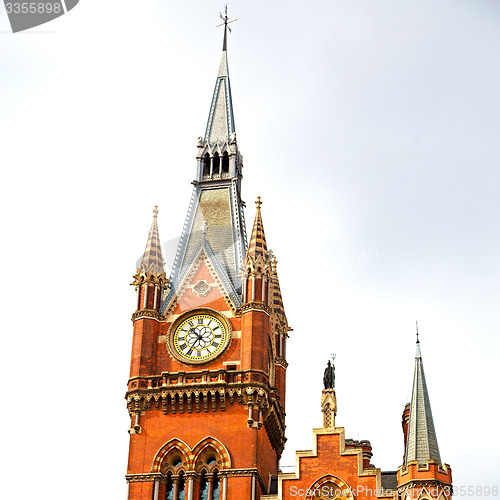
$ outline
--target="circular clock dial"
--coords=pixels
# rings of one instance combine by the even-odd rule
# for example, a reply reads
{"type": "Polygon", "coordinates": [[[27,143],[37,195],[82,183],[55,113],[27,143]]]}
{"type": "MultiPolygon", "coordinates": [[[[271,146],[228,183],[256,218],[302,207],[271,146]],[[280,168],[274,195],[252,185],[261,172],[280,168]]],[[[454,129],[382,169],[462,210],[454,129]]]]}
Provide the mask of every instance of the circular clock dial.
{"type": "Polygon", "coordinates": [[[173,345],[175,350],[181,357],[193,362],[199,362],[208,360],[217,356],[224,348],[226,344],[227,334],[225,326],[221,320],[209,314],[199,314],[190,317],[182,322],[175,330],[173,338],[173,345]]]}

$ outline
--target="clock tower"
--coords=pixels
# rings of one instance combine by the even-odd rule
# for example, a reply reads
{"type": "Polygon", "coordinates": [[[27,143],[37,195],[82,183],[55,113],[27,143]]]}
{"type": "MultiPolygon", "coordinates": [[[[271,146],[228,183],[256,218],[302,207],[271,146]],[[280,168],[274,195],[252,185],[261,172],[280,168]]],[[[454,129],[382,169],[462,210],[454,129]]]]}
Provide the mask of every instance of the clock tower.
{"type": "Polygon", "coordinates": [[[251,237],[247,242],[241,190],[243,159],[237,144],[227,58],[227,14],[224,19],[224,39],[222,55],[204,136],[198,139],[194,186],[170,278],[166,278],[158,230],[158,210],[156,206],[145,252],[133,281],[137,294],[137,310],[132,314],[133,330],[131,366],[126,399],[131,421],[126,497],[131,500],[255,500],[269,493],[272,477],[276,476],[285,441],[285,394],[286,372],[285,347],[289,329],[282,301],[275,256],[268,250],[262,218],[260,197],[256,203],[256,212],[251,237]]]}

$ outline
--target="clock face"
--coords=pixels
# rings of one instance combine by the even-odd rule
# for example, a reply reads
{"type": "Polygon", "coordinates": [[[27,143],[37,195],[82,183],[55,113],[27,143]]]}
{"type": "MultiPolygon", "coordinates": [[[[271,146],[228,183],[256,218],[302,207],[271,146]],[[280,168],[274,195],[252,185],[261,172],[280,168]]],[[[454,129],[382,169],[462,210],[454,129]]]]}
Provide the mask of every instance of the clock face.
{"type": "Polygon", "coordinates": [[[173,346],[177,355],[189,362],[204,362],[214,358],[221,353],[227,344],[228,332],[223,322],[219,319],[209,314],[198,314],[189,317],[185,320],[175,329],[173,337],[173,346]]]}

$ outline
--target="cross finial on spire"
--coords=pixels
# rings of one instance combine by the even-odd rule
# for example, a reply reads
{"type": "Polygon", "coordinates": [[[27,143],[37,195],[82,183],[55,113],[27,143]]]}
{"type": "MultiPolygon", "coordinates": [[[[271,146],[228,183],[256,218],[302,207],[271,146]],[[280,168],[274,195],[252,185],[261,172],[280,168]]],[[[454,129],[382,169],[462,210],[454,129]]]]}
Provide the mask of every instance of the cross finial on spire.
{"type": "Polygon", "coordinates": [[[156,204],[154,207],[153,214],[154,218],[157,218],[158,212],[159,212],[158,207],[156,204]]]}
{"type": "Polygon", "coordinates": [[[416,343],[418,344],[420,343],[419,340],[418,323],[418,321],[416,321],[416,333],[417,339],[416,343]]]}
{"type": "Polygon", "coordinates": [[[260,209],[262,204],[261,199],[260,195],[259,197],[258,195],[256,202],[255,202],[257,206],[258,209],[260,209]]]}
{"type": "Polygon", "coordinates": [[[224,24],[224,32],[223,51],[225,52],[227,48],[227,31],[228,29],[230,33],[231,32],[231,28],[227,25],[234,22],[238,20],[237,18],[233,20],[229,21],[229,19],[227,13],[227,3],[225,6],[225,13],[223,17],[222,13],[220,13],[219,14],[220,17],[223,21],[224,22],[216,26],[217,27],[223,26],[224,24]]]}

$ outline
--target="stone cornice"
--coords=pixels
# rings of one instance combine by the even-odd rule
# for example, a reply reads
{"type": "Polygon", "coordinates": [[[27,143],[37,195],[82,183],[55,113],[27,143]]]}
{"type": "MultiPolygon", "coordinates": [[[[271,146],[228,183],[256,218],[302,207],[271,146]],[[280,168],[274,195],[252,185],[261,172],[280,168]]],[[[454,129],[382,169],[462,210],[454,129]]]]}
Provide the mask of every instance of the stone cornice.
{"type": "Polygon", "coordinates": [[[445,490],[450,489],[452,483],[448,483],[441,480],[428,478],[429,479],[413,479],[406,483],[404,483],[398,486],[397,491],[402,492],[408,490],[417,488],[441,486],[445,490]]]}
{"type": "Polygon", "coordinates": [[[230,469],[222,470],[218,473],[221,477],[225,476],[229,478],[232,477],[236,477],[255,476],[256,477],[262,492],[266,493],[267,489],[259,473],[257,468],[249,468],[245,469],[230,469]]]}
{"type": "Polygon", "coordinates": [[[213,370],[206,370],[202,369],[174,372],[162,372],[161,375],[137,375],[129,378],[127,385],[130,391],[138,389],[143,389],[147,390],[156,389],[169,390],[173,388],[183,388],[199,386],[203,388],[213,385],[220,385],[229,386],[240,383],[250,383],[274,391],[275,389],[269,387],[269,376],[264,370],[228,370],[224,367],[213,370]]]}
{"type": "MultiPolygon", "coordinates": [[[[162,411],[163,415],[179,413],[185,414],[214,411],[225,411],[227,406],[235,404],[259,410],[263,417],[263,421],[257,428],[263,425],[274,449],[281,455],[286,439],[284,435],[285,431],[285,413],[278,400],[275,387],[269,387],[267,378],[263,372],[238,372],[242,376],[238,382],[227,382],[221,379],[220,375],[229,373],[234,376],[234,371],[218,370],[219,377],[215,382],[180,383],[151,387],[151,380],[135,377],[129,381],[129,390],[126,394],[127,406],[129,415],[140,414],[154,409],[162,411]]],[[[167,376],[177,375],[178,379],[187,375],[186,373],[176,373],[167,376]]],[[[208,379],[209,370],[202,372],[204,380],[208,379]]]]}
{"type": "Polygon", "coordinates": [[[160,480],[162,476],[160,473],[144,473],[142,474],[126,474],[126,478],[127,482],[151,482],[155,480],[155,479],[159,479],[160,480]]]}
{"type": "Polygon", "coordinates": [[[435,486],[437,485],[443,488],[449,488],[452,484],[436,478],[432,478],[418,479],[413,478],[406,482],[401,483],[398,487],[398,490],[402,491],[408,489],[423,487],[428,486],[435,486]]]}
{"type": "MultiPolygon", "coordinates": [[[[219,477],[223,478],[224,477],[242,477],[255,476],[263,493],[267,493],[267,489],[259,473],[257,468],[249,468],[245,469],[223,469],[218,472],[219,477]]],[[[166,482],[166,476],[161,473],[143,473],[141,474],[126,474],[126,482],[152,482],[156,480],[160,482],[166,482]]],[[[193,471],[189,471],[185,473],[186,479],[195,478],[197,477],[197,473],[193,471]]]]}
{"type": "MultiPolygon", "coordinates": [[[[168,396],[175,402],[175,396],[182,397],[184,396],[189,399],[193,397],[197,400],[201,398],[200,402],[206,401],[217,393],[222,398],[220,402],[221,408],[224,411],[226,403],[225,399],[228,395],[231,405],[236,397],[239,404],[249,405],[264,410],[276,405],[278,415],[284,420],[284,415],[277,404],[275,396],[275,390],[261,383],[214,383],[198,384],[179,386],[169,386],[153,388],[149,388],[140,387],[142,381],[136,380],[138,388],[127,391],[125,398],[126,398],[130,414],[146,411],[151,409],[153,403],[159,408],[161,398],[165,401],[168,396]]],[[[201,411],[197,406],[195,411],[201,411]]],[[[207,407],[204,411],[208,411],[207,407]]],[[[180,412],[184,412],[183,408],[180,412]]]]}

